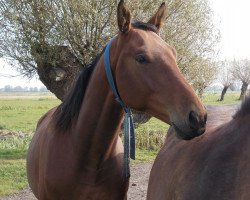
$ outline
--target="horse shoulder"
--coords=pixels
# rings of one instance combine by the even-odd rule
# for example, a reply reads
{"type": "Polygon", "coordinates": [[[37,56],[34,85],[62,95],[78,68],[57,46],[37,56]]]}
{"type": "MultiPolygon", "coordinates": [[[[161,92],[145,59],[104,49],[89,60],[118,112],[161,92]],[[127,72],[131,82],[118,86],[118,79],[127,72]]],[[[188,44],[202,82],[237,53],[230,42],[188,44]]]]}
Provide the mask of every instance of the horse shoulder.
{"type": "Polygon", "coordinates": [[[57,108],[58,107],[55,107],[51,109],[47,112],[38,120],[36,128],[37,129],[41,124],[44,120],[50,117],[52,117],[57,108]]]}

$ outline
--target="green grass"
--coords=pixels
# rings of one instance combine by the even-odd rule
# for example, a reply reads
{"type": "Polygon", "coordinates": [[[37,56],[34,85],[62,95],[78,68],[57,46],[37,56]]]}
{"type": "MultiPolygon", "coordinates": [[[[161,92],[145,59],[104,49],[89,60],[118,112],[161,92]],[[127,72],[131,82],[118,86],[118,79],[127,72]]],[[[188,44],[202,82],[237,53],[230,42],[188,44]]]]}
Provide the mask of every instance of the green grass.
{"type": "Polygon", "coordinates": [[[136,159],[131,161],[133,162],[131,163],[136,163],[147,162],[154,161],[155,158],[159,151],[158,150],[154,150],[138,149],[137,147],[136,152],[136,159]]]}
{"type": "Polygon", "coordinates": [[[31,134],[17,134],[12,135],[12,132],[5,131],[0,133],[0,175],[0,196],[11,194],[17,192],[23,188],[27,187],[26,168],[26,159],[27,149],[31,139],[31,134]]]}
{"type": "Polygon", "coordinates": [[[6,159],[4,160],[19,159],[23,159],[26,157],[26,153],[30,142],[31,140],[31,135],[27,134],[21,137],[15,136],[7,136],[3,137],[3,134],[0,134],[0,135],[2,138],[0,140],[0,160],[6,159]]]}
{"type": "Polygon", "coordinates": [[[14,131],[30,132],[34,132],[37,122],[43,114],[44,114],[50,109],[55,106],[59,105],[60,101],[56,99],[40,99],[42,98],[36,99],[1,99],[1,95],[0,97],[0,130],[3,129],[14,131]]]}
{"type": "Polygon", "coordinates": [[[26,159],[27,149],[30,142],[31,136],[29,135],[24,135],[26,136],[19,137],[13,136],[15,137],[7,137],[3,139],[0,139],[0,196],[3,196],[15,193],[23,189],[28,185],[27,181],[26,170],[26,159]]]}
{"type": "Polygon", "coordinates": [[[167,131],[169,126],[165,123],[155,118],[151,118],[147,123],[139,125],[139,126],[136,130],[136,147],[139,149],[145,149],[153,151],[158,151],[163,144],[166,136],[167,131]]]}
{"type": "MultiPolygon", "coordinates": [[[[39,118],[50,109],[60,103],[55,97],[47,93],[45,95],[37,93],[27,95],[22,93],[11,94],[6,94],[0,93],[0,196],[11,194],[19,191],[27,186],[25,160],[27,149],[39,118]]],[[[136,131],[136,160],[131,162],[133,163],[153,161],[165,139],[168,127],[168,125],[152,117],[147,123],[139,125],[136,131]]],[[[224,104],[237,103],[238,102],[239,93],[230,92],[226,94],[224,102],[217,102],[220,96],[220,93],[206,93],[203,98],[203,102],[206,104],[224,104]]]]}
{"type": "Polygon", "coordinates": [[[5,159],[0,159],[0,196],[11,194],[17,192],[22,189],[26,187],[27,187],[26,168],[25,160],[23,159],[17,159],[9,160],[11,159],[3,160],[5,159]]]}
{"type": "Polygon", "coordinates": [[[0,99],[23,99],[21,100],[26,99],[41,99],[39,98],[46,99],[56,99],[55,95],[49,92],[0,92],[0,99]]]}
{"type": "Polygon", "coordinates": [[[0,196],[12,194],[28,186],[26,174],[26,159],[27,149],[39,118],[50,109],[58,105],[60,101],[50,94],[33,93],[29,93],[29,97],[26,93],[0,93],[0,196]]]}
{"type": "Polygon", "coordinates": [[[239,92],[234,92],[230,91],[228,92],[227,92],[224,98],[224,100],[225,101],[221,102],[217,100],[221,98],[220,97],[221,93],[219,92],[208,92],[203,95],[202,101],[206,104],[230,104],[239,103],[239,96],[240,96],[239,92]]]}

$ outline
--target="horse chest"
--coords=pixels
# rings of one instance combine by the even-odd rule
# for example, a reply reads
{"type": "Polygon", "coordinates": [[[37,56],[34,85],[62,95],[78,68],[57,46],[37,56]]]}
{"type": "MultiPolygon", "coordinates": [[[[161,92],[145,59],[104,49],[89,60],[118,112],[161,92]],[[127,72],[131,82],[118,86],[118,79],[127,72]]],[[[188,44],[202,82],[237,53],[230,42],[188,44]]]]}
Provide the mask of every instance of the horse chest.
{"type": "Polygon", "coordinates": [[[106,163],[98,170],[87,168],[88,167],[79,168],[79,163],[74,162],[61,164],[61,166],[57,163],[56,166],[60,166],[56,169],[51,167],[56,165],[49,164],[48,172],[46,174],[44,189],[48,195],[46,196],[53,196],[52,200],[53,199],[71,199],[78,200],[95,199],[109,200],[124,199],[127,191],[128,185],[128,180],[124,181],[122,174],[122,168],[120,163],[119,156],[111,159],[106,163]]]}

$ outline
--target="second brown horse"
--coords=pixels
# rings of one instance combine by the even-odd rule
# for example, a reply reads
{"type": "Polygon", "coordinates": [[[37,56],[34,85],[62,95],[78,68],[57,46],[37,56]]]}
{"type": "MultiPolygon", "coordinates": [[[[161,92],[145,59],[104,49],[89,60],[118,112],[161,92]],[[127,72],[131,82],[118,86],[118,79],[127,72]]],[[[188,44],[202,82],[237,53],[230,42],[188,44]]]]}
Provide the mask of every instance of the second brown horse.
{"type": "MultiPolygon", "coordinates": [[[[123,177],[123,145],[118,134],[124,114],[121,106],[117,103],[109,85],[105,74],[103,54],[101,57],[81,74],[74,88],[68,98],[58,107],[51,110],[42,117],[38,123],[36,132],[29,147],[27,161],[27,171],[29,184],[36,197],[41,200],[70,200],[89,199],[112,200],[121,200],[126,198],[129,180],[123,177]]],[[[176,51],[164,42],[157,34],[164,21],[166,14],[166,7],[163,3],[154,16],[146,23],[139,22],[131,23],[131,13],[120,0],[117,11],[119,34],[113,39],[110,49],[110,59],[113,75],[120,97],[126,105],[137,110],[144,111],[170,124],[174,125],[180,138],[189,139],[200,135],[205,131],[206,113],[204,107],[190,86],[182,76],[176,64],[176,51]]]]}
{"type": "Polygon", "coordinates": [[[151,171],[148,189],[147,199],[150,200],[237,200],[250,200],[250,97],[242,105],[236,114],[232,114],[238,109],[238,105],[220,105],[208,107],[208,117],[207,130],[202,136],[187,142],[176,138],[174,129],[170,129],[163,147],[157,157],[151,171]]]}

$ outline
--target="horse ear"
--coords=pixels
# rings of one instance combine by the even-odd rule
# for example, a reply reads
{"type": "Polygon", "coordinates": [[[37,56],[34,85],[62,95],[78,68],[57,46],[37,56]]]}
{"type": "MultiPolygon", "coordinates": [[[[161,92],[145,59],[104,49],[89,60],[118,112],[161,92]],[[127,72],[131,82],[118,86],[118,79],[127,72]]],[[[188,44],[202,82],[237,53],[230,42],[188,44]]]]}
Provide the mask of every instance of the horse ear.
{"type": "Polygon", "coordinates": [[[131,28],[131,14],[127,7],[125,6],[124,1],[125,0],[120,0],[119,5],[118,3],[117,13],[117,17],[119,30],[123,33],[128,33],[131,28]]]}
{"type": "Polygon", "coordinates": [[[160,29],[163,26],[164,22],[164,21],[166,18],[167,12],[167,8],[165,4],[165,3],[164,1],[158,9],[156,13],[148,22],[149,23],[156,26],[158,33],[160,29]]]}

